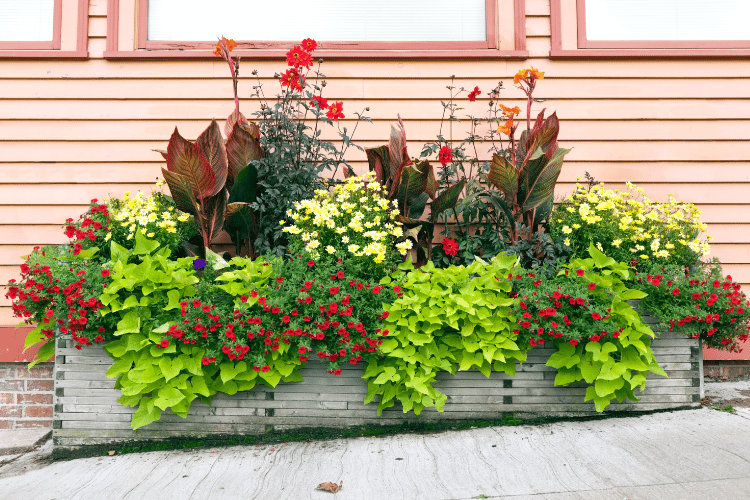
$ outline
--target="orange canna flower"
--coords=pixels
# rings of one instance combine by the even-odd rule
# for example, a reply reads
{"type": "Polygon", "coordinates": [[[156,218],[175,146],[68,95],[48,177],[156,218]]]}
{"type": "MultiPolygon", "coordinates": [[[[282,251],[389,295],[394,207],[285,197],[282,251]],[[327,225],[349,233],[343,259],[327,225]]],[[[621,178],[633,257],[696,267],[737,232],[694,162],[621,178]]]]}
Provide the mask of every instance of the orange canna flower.
{"type": "Polygon", "coordinates": [[[518,72],[514,77],[514,84],[518,85],[521,81],[530,77],[534,80],[539,79],[544,79],[544,72],[541,72],[531,66],[531,69],[523,69],[518,72]]]}
{"type": "Polygon", "coordinates": [[[498,127],[497,132],[499,134],[503,134],[510,135],[512,129],[513,123],[513,119],[511,116],[511,118],[507,120],[505,124],[498,127]]]}
{"type": "Polygon", "coordinates": [[[518,84],[527,77],[526,76],[526,75],[529,70],[525,69],[521,69],[514,77],[514,84],[518,84]]]}
{"type": "Polygon", "coordinates": [[[222,58],[222,41],[226,45],[227,51],[230,52],[237,47],[237,43],[232,39],[227,39],[222,36],[220,40],[217,44],[213,53],[215,55],[222,58]]]}
{"type": "Polygon", "coordinates": [[[517,106],[513,108],[509,108],[503,105],[504,104],[499,104],[500,107],[503,112],[504,115],[511,117],[520,114],[521,109],[517,106]]]}

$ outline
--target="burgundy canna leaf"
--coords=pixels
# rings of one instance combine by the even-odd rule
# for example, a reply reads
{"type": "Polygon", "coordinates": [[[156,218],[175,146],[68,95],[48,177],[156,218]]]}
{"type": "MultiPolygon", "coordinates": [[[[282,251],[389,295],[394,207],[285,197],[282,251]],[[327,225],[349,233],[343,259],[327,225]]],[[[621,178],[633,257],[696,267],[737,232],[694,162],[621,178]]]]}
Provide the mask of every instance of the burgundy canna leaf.
{"type": "Polygon", "coordinates": [[[167,169],[186,178],[192,189],[195,197],[201,199],[211,196],[217,183],[216,175],[208,162],[203,156],[197,146],[181,136],[176,128],[170,140],[167,151],[167,169]]]}
{"type": "Polygon", "coordinates": [[[192,188],[188,180],[178,173],[162,168],[163,175],[177,208],[183,212],[193,215],[198,215],[199,209],[194,196],[192,188]]]}
{"type": "Polygon", "coordinates": [[[197,139],[196,144],[202,155],[207,161],[214,173],[215,177],[215,184],[210,196],[212,196],[216,194],[225,187],[227,176],[228,167],[227,154],[218,124],[214,119],[209,126],[197,139]]]}
{"type": "Polygon", "coordinates": [[[225,123],[224,130],[225,135],[228,139],[234,128],[235,124],[243,125],[247,125],[248,121],[242,113],[235,110],[230,114],[225,123]]]}
{"type": "Polygon", "coordinates": [[[226,144],[226,151],[228,162],[228,167],[227,184],[232,185],[240,171],[244,170],[252,161],[262,159],[264,154],[261,148],[259,140],[250,133],[245,127],[235,124],[233,129],[230,134],[226,144]]]}

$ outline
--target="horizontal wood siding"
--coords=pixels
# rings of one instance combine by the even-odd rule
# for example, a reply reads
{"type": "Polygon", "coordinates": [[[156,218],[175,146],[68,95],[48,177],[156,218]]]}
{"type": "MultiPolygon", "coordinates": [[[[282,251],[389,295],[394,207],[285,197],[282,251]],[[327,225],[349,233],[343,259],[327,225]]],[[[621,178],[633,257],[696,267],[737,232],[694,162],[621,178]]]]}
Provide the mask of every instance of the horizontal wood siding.
{"type": "MultiPolygon", "coordinates": [[[[487,378],[477,371],[461,372],[454,376],[442,371],[437,377],[436,387],[449,397],[442,412],[426,408],[420,416],[403,413],[399,405],[376,416],[376,403],[363,405],[368,386],[361,378],[362,368],[345,365],[341,376],[331,376],[317,359],[301,370],[305,382],[280,384],[275,388],[259,387],[230,396],[223,394],[216,395],[209,407],[195,400],[185,420],[167,410],[159,421],[134,431],[129,427],[134,409],[116,403],[121,391],[114,389],[114,380],[104,376],[112,361],[100,347],[90,347],[78,352],[70,341],[60,341],[56,352],[55,405],[53,437],[55,445],[63,448],[128,440],[163,439],[176,436],[205,436],[213,434],[256,434],[271,430],[305,427],[344,427],[368,424],[385,425],[419,421],[500,419],[509,413],[522,418],[542,416],[584,416],[596,413],[592,402],[584,403],[585,386],[554,387],[555,369],[544,365],[554,349],[534,349],[513,378],[498,372],[487,378]]],[[[663,333],[652,343],[655,356],[670,378],[650,376],[639,403],[627,401],[610,405],[606,411],[611,413],[699,406],[702,378],[702,367],[698,340],[677,337],[670,333],[663,333]]]]}
{"type": "MultiPolygon", "coordinates": [[[[750,282],[750,106],[750,61],[722,59],[664,60],[550,60],[550,0],[526,0],[528,61],[439,60],[329,61],[321,69],[327,76],[326,97],[343,101],[347,119],[341,124],[352,130],[354,113],[368,108],[373,124],[361,123],[354,139],[366,147],[384,143],[398,113],[404,118],[410,155],[417,156],[425,142],[433,140],[440,127],[441,99],[447,99],[451,75],[457,75],[453,85],[470,89],[478,85],[483,93],[474,104],[462,97],[460,114],[484,115],[488,91],[503,80],[502,103],[524,107],[522,93],[512,85],[512,76],[521,68],[534,66],[547,74],[539,84],[532,113],[556,111],[561,119],[561,145],[574,148],[566,159],[557,196],[567,194],[586,171],[615,188],[630,180],[644,187],[653,199],[665,199],[668,193],[699,206],[714,238],[713,254],[725,262],[727,272],[746,285],[750,282]]],[[[89,48],[90,61],[7,60],[0,69],[0,282],[17,276],[20,259],[33,245],[65,242],[60,226],[67,217],[78,217],[90,199],[121,195],[125,191],[150,190],[164,162],[152,149],[162,149],[175,126],[192,139],[214,118],[223,120],[233,109],[229,70],[223,60],[107,61],[102,56],[106,44],[107,0],[89,1],[89,48]]],[[[248,98],[256,82],[250,72],[256,68],[267,94],[273,95],[278,87],[272,75],[283,70],[286,62],[242,60],[240,88],[241,108],[248,115],[260,105],[248,98]]],[[[7,299],[0,294],[0,325],[14,325],[7,299]]],[[[351,148],[348,156],[360,173],[366,170],[363,153],[351,148]]],[[[465,124],[456,124],[453,137],[462,138],[465,124]]],[[[327,128],[326,137],[335,137],[327,128]]]]}

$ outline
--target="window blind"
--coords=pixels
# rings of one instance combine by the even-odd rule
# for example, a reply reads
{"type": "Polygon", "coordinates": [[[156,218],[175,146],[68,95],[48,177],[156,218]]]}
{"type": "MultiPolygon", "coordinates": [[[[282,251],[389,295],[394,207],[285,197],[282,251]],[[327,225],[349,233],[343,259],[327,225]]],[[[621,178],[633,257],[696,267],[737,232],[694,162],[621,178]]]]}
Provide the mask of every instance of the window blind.
{"type": "Polygon", "coordinates": [[[308,37],[320,41],[482,41],[486,39],[485,0],[315,0],[286,0],[273,2],[265,0],[150,0],[148,14],[148,39],[154,41],[216,41],[221,35],[235,40],[298,41],[308,37]]]}
{"type": "Polygon", "coordinates": [[[594,41],[695,41],[750,40],[750,0],[586,0],[585,14],[586,22],[586,39],[594,41]]]}
{"type": "Polygon", "coordinates": [[[53,41],[53,26],[54,0],[0,0],[0,41],[17,41],[21,42],[34,41],[53,41]]]}

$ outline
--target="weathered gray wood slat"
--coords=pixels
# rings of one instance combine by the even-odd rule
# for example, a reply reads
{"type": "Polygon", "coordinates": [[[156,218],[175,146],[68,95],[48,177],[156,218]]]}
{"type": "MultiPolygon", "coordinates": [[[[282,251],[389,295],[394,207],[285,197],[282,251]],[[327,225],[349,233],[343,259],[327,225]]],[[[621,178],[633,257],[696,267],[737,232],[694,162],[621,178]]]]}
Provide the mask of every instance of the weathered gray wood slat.
{"type": "MultiPolygon", "coordinates": [[[[555,370],[545,364],[553,348],[535,349],[513,377],[503,373],[492,373],[489,379],[478,371],[460,372],[455,375],[444,372],[437,374],[435,386],[448,396],[443,413],[427,407],[419,416],[403,413],[400,405],[387,409],[378,418],[375,403],[363,405],[368,386],[361,378],[362,366],[353,367],[345,365],[341,376],[330,376],[323,364],[314,359],[302,371],[305,382],[281,384],[273,389],[260,385],[252,390],[232,395],[216,394],[210,407],[195,399],[186,420],[168,411],[163,413],[161,420],[136,431],[130,430],[130,421],[135,409],[116,403],[121,393],[114,389],[114,380],[104,376],[112,361],[99,345],[76,351],[69,341],[57,349],[55,373],[56,395],[53,433],[56,446],[71,447],[129,440],[155,440],[178,436],[193,437],[221,434],[257,434],[274,428],[279,430],[313,426],[336,427],[372,424],[392,425],[407,422],[472,419],[498,419],[510,413],[523,417],[552,415],[579,416],[595,414],[593,402],[584,402],[585,382],[563,387],[554,387],[555,370]]],[[[649,374],[646,391],[639,394],[640,402],[613,403],[606,409],[608,413],[627,411],[646,411],[699,405],[702,377],[701,349],[698,340],[682,338],[667,331],[651,343],[657,359],[670,378],[649,374]]]]}

